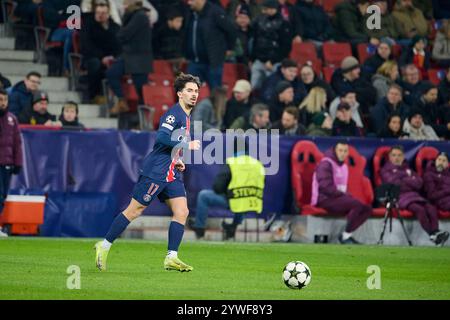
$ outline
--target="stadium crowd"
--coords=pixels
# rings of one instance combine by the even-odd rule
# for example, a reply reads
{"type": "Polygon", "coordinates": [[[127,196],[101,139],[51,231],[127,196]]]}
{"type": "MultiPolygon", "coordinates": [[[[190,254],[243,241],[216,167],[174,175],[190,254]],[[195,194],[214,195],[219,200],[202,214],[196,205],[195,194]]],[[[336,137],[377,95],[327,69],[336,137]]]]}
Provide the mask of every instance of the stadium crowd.
{"type": "MultiPolygon", "coordinates": [[[[116,99],[110,110],[111,115],[133,112],[123,86],[124,76],[130,76],[137,92],[139,104],[144,104],[143,86],[158,78],[158,70],[151,65],[154,60],[170,62],[174,72],[184,71],[199,76],[206,85],[208,95],[202,97],[193,118],[202,121],[203,128],[225,129],[230,128],[279,128],[282,134],[324,136],[372,136],[422,140],[448,139],[450,135],[450,6],[447,1],[397,0],[344,0],[340,1],[234,0],[227,1],[199,0],[142,1],[130,0],[30,0],[19,2],[15,10],[15,23],[50,28],[49,41],[61,43],[62,74],[69,75],[69,53],[77,51],[82,54],[81,68],[85,73],[87,99],[100,104],[105,101],[101,80],[105,79],[116,99]],[[69,5],[80,5],[83,11],[80,31],[66,28],[66,9],[69,5]],[[223,83],[224,64],[243,65],[245,77],[234,79],[233,83],[223,83]],[[366,9],[372,4],[379,6],[381,14],[381,28],[372,30],[366,26],[371,16],[366,9]],[[340,44],[347,45],[351,49],[340,52],[340,44]]],[[[13,85],[2,76],[2,86],[9,91],[9,110],[18,117],[21,123],[56,124],[47,115],[30,117],[33,112],[46,114],[45,106],[39,111],[33,107],[34,97],[39,90],[39,74],[31,70],[25,80],[13,85]]]]}

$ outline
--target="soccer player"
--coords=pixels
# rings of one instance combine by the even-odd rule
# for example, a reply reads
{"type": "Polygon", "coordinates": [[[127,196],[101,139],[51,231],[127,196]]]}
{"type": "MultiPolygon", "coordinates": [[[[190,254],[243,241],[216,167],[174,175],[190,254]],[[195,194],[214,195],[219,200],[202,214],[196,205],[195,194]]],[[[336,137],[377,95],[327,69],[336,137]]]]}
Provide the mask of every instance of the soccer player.
{"type": "Polygon", "coordinates": [[[144,210],[156,196],[161,201],[165,201],[173,214],[168,233],[168,253],[164,261],[165,270],[192,271],[193,268],[180,260],[177,254],[184,232],[184,227],[188,214],[186,192],[183,184],[180,180],[180,172],[184,171],[185,166],[181,159],[183,150],[200,150],[200,140],[190,141],[190,116],[199,96],[200,81],[198,77],[182,73],[176,78],[174,86],[179,101],[161,117],[160,124],[152,152],[145,158],[139,179],[133,190],[133,196],[127,208],[115,218],[104,240],[95,244],[96,256],[96,264],[99,270],[106,270],[107,255],[113,242],[126,228],[130,222],[140,216],[144,210]]]}

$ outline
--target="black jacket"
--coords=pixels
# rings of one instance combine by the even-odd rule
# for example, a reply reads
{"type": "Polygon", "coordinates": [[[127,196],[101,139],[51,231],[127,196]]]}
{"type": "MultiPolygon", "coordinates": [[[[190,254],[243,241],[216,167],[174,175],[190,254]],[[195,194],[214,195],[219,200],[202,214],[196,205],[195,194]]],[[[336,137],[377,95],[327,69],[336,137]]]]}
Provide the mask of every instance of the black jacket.
{"type": "Polygon", "coordinates": [[[165,23],[156,29],[153,35],[153,42],[154,54],[156,59],[172,59],[181,58],[183,55],[183,30],[176,30],[169,28],[166,21],[165,23]]]}
{"type": "Polygon", "coordinates": [[[339,136],[358,137],[362,137],[364,136],[363,129],[358,127],[353,119],[351,119],[349,123],[346,123],[336,118],[333,123],[332,135],[335,136],[339,136]]]}
{"type": "Polygon", "coordinates": [[[386,125],[387,119],[389,118],[390,114],[394,112],[399,113],[402,120],[402,123],[409,116],[410,110],[410,106],[404,103],[405,102],[400,102],[399,106],[395,110],[389,102],[385,96],[371,109],[372,131],[374,132],[378,132],[383,129],[386,125]]]}
{"type": "Polygon", "coordinates": [[[425,82],[419,81],[417,84],[413,85],[401,80],[402,81],[399,81],[400,86],[403,88],[403,99],[406,104],[410,105],[414,105],[416,101],[420,96],[422,91],[422,87],[424,83],[425,82]]]}
{"type": "MultiPolygon", "coordinates": [[[[222,65],[225,60],[225,54],[227,50],[234,50],[235,47],[237,34],[236,27],[221,7],[211,3],[207,2],[199,15],[197,33],[197,39],[201,39],[202,43],[204,44],[208,61],[207,61],[210,67],[216,67],[222,65]]],[[[193,37],[193,32],[189,32],[189,30],[193,30],[194,18],[194,14],[191,10],[186,19],[186,30],[184,46],[184,51],[186,56],[189,60],[193,60],[192,51],[188,48],[192,47],[193,37]]]]}
{"type": "Polygon", "coordinates": [[[20,124],[32,124],[41,125],[45,124],[48,120],[55,121],[56,121],[56,116],[51,114],[48,112],[44,113],[46,114],[41,114],[33,110],[34,109],[30,106],[23,110],[20,114],[18,118],[20,124]]]}
{"type": "Polygon", "coordinates": [[[215,193],[220,194],[226,195],[227,194],[228,186],[231,181],[231,170],[228,164],[226,164],[223,168],[222,170],[216,177],[213,184],[213,189],[215,193]]]}
{"type": "Polygon", "coordinates": [[[361,69],[362,70],[362,74],[366,79],[370,81],[372,77],[383,63],[387,61],[388,60],[383,59],[377,52],[375,54],[366,59],[361,69]]]}
{"type": "Polygon", "coordinates": [[[440,82],[438,89],[439,89],[439,103],[442,104],[450,104],[450,81],[448,81],[446,77],[440,82]]]}
{"type": "Polygon", "coordinates": [[[227,101],[225,114],[224,116],[223,123],[224,129],[230,128],[231,124],[238,118],[245,115],[249,114],[250,109],[254,101],[250,98],[247,103],[241,102],[239,102],[233,97],[227,101]]]}
{"type": "Polygon", "coordinates": [[[301,0],[297,1],[297,6],[301,20],[304,26],[308,26],[304,30],[303,37],[306,39],[310,39],[318,41],[325,41],[330,39],[333,31],[330,19],[322,7],[317,5],[313,3],[308,3],[301,0]]]}
{"type": "Polygon", "coordinates": [[[291,49],[291,32],[289,23],[285,21],[279,13],[271,17],[263,14],[257,17],[252,23],[251,27],[253,31],[252,42],[253,40],[253,47],[251,53],[251,60],[259,60],[263,62],[271,61],[272,63],[276,63],[287,57],[291,49]]]}
{"type": "MultiPolygon", "coordinates": [[[[291,31],[291,36],[292,38],[298,36],[299,36],[303,37],[304,33],[304,28],[301,16],[300,16],[298,8],[288,2],[286,2],[286,6],[288,15],[288,21],[290,25],[291,31]]],[[[280,6],[279,10],[282,10],[280,6]]]]}
{"type": "Polygon", "coordinates": [[[446,124],[450,122],[450,107],[443,105],[439,105],[436,103],[426,103],[422,97],[417,99],[414,107],[420,109],[423,117],[423,119],[425,124],[431,126],[439,137],[449,136],[449,131],[446,124]]]}
{"type": "Polygon", "coordinates": [[[104,29],[95,19],[93,14],[86,14],[83,18],[83,25],[80,32],[80,46],[83,59],[87,60],[93,58],[97,58],[101,60],[103,57],[110,56],[117,57],[121,51],[121,46],[117,36],[117,34],[120,28],[110,17],[109,22],[109,29],[104,29]]]}
{"type": "Polygon", "coordinates": [[[287,106],[292,105],[292,103],[288,104],[283,103],[279,101],[278,97],[273,97],[271,101],[269,102],[268,102],[270,113],[270,120],[272,123],[280,120],[282,116],[284,110],[287,106]]]}
{"type": "Polygon", "coordinates": [[[144,9],[140,9],[126,13],[123,20],[123,26],[119,31],[117,36],[122,46],[122,54],[125,64],[125,73],[132,74],[140,74],[149,73],[153,71],[152,64],[153,59],[152,46],[152,31],[149,19],[144,9]]]}
{"type": "MultiPolygon", "coordinates": [[[[261,93],[262,91],[262,98],[265,102],[269,102],[276,97],[276,88],[277,84],[281,81],[288,81],[284,77],[281,71],[281,65],[274,73],[265,79],[263,83],[261,93]]],[[[298,104],[306,97],[307,93],[303,83],[300,79],[296,78],[290,82],[294,90],[294,104],[298,104]]]]}

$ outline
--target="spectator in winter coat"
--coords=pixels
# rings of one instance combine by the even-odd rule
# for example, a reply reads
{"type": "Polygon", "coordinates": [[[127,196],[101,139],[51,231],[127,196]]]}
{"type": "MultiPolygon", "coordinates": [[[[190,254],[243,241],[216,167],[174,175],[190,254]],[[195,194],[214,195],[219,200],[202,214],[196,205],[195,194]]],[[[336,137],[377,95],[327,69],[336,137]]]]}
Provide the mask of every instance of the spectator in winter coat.
{"type": "Polygon", "coordinates": [[[133,81],[134,86],[139,97],[139,103],[143,103],[142,92],[142,87],[148,80],[148,75],[152,70],[153,59],[152,42],[152,30],[150,22],[145,9],[142,6],[142,1],[138,0],[127,0],[124,2],[125,10],[125,14],[123,18],[123,24],[118,33],[117,36],[122,47],[122,53],[120,57],[116,59],[107,71],[106,76],[109,85],[114,94],[118,99],[117,103],[111,108],[110,112],[113,116],[121,113],[128,112],[129,108],[126,102],[122,88],[122,79],[125,74],[130,74],[133,81]]]}
{"type": "MultiPolygon", "coordinates": [[[[8,95],[4,89],[0,89],[0,214],[2,213],[5,199],[6,199],[8,193],[10,180],[12,174],[19,174],[21,170],[23,161],[22,156],[22,141],[17,120],[15,116],[8,111],[8,95]]],[[[0,237],[7,236],[0,228],[0,237]]]]}
{"type": "Polygon", "coordinates": [[[250,45],[249,41],[252,33],[250,26],[251,24],[251,20],[250,11],[247,6],[240,6],[238,11],[236,12],[236,16],[233,16],[234,21],[237,28],[237,37],[236,44],[234,50],[233,56],[228,58],[230,60],[236,63],[240,63],[248,65],[250,53],[250,45]]]}
{"type": "Polygon", "coordinates": [[[377,101],[378,101],[385,97],[391,85],[395,83],[399,76],[399,72],[397,63],[392,60],[386,62],[378,69],[376,74],[372,78],[372,86],[376,89],[377,93],[377,101]]]}
{"type": "Polygon", "coordinates": [[[289,23],[284,20],[278,9],[279,5],[277,0],[265,0],[263,3],[263,13],[253,21],[251,27],[253,34],[252,39],[253,47],[251,51],[251,58],[252,62],[251,69],[251,82],[253,90],[260,90],[264,80],[274,72],[281,61],[288,56],[291,49],[291,33],[289,23]]]}
{"type": "Polygon", "coordinates": [[[448,231],[439,231],[438,220],[438,212],[435,206],[420,195],[423,185],[423,181],[421,177],[409,168],[408,164],[405,160],[403,148],[400,146],[393,146],[389,153],[389,160],[383,167],[380,172],[383,183],[394,184],[400,186],[400,195],[398,201],[399,208],[405,210],[411,211],[418,219],[423,229],[427,232],[431,241],[438,245],[443,245],[449,236],[448,231]]]}
{"type": "Polygon", "coordinates": [[[166,20],[156,29],[153,35],[153,41],[154,55],[156,59],[170,60],[175,64],[178,60],[182,60],[183,54],[183,49],[182,44],[184,35],[182,31],[183,23],[183,16],[180,10],[171,9],[165,16],[166,20]]]}
{"type": "Polygon", "coordinates": [[[258,131],[260,129],[268,129],[270,126],[270,113],[269,108],[267,105],[260,103],[255,103],[251,108],[249,114],[245,114],[234,121],[230,127],[230,129],[241,129],[245,131],[251,129],[258,131]]]}
{"type": "Polygon", "coordinates": [[[356,93],[351,90],[344,92],[338,97],[330,104],[329,113],[333,120],[335,120],[338,106],[342,103],[348,104],[351,108],[351,116],[354,121],[359,128],[365,128],[360,114],[359,107],[359,103],[356,99],[356,93]]]}
{"type": "Polygon", "coordinates": [[[329,17],[322,7],[314,3],[314,0],[297,0],[297,9],[298,7],[300,17],[304,26],[303,38],[306,40],[311,40],[315,42],[323,42],[331,39],[333,31],[331,22],[329,17]]]}
{"type": "Polygon", "coordinates": [[[435,141],[440,140],[436,133],[431,126],[425,124],[423,120],[423,115],[422,111],[416,108],[413,108],[410,113],[410,115],[405,122],[403,127],[403,131],[409,135],[407,139],[416,140],[420,140],[435,141]]]}
{"type": "Polygon", "coordinates": [[[33,96],[33,100],[32,105],[24,109],[20,114],[18,118],[21,124],[35,125],[56,126],[61,126],[61,123],[56,121],[56,116],[49,113],[47,109],[49,100],[48,95],[44,92],[36,91],[33,96]]]}
{"type": "Polygon", "coordinates": [[[19,82],[13,86],[10,92],[9,97],[9,111],[17,117],[24,109],[30,107],[32,104],[33,96],[34,92],[38,91],[40,86],[41,80],[41,75],[35,71],[28,73],[24,80],[19,82]]]}
{"type": "Polygon", "coordinates": [[[299,114],[298,108],[293,105],[285,108],[283,112],[280,120],[272,124],[272,129],[279,129],[279,134],[289,136],[304,135],[306,130],[303,125],[298,122],[298,118],[299,114]]]}
{"type": "Polygon", "coordinates": [[[331,103],[336,96],[333,90],[329,84],[323,80],[318,77],[317,76],[314,71],[311,64],[307,62],[307,63],[303,65],[300,69],[300,74],[301,80],[306,90],[306,94],[309,94],[312,88],[317,87],[322,87],[326,92],[327,100],[327,104],[331,103]]]}
{"type": "Polygon", "coordinates": [[[233,96],[227,101],[225,113],[223,121],[223,129],[228,129],[235,120],[240,117],[244,115],[249,115],[250,109],[254,102],[250,96],[252,88],[250,82],[244,79],[241,79],[236,82],[233,88],[233,96]]]}
{"type": "Polygon", "coordinates": [[[409,64],[414,64],[418,68],[421,73],[423,79],[429,78],[427,72],[430,67],[430,60],[431,54],[426,47],[427,41],[425,37],[417,36],[412,38],[410,47],[406,50],[404,50],[400,59],[400,66],[405,66],[409,64]]]}
{"type": "Polygon", "coordinates": [[[290,59],[283,59],[280,67],[271,75],[264,81],[261,92],[262,92],[262,101],[268,102],[274,99],[276,88],[278,84],[282,81],[286,81],[290,83],[294,90],[294,103],[299,104],[303,100],[306,95],[306,91],[304,86],[302,82],[298,79],[298,67],[296,62],[290,59]]]}
{"type": "Polygon", "coordinates": [[[409,136],[407,134],[403,132],[403,122],[402,118],[400,114],[396,112],[394,112],[389,115],[387,122],[384,128],[379,131],[378,130],[377,137],[382,138],[392,138],[401,139],[409,136]]]}
{"type": "Polygon", "coordinates": [[[439,210],[446,211],[450,211],[450,172],[448,156],[446,153],[440,153],[436,159],[428,163],[424,173],[424,189],[426,193],[428,200],[434,204],[439,210]]]}
{"type": "Polygon", "coordinates": [[[376,72],[381,65],[387,61],[392,59],[392,48],[393,42],[387,39],[383,38],[380,43],[376,48],[375,54],[367,58],[362,67],[362,73],[365,78],[370,80],[371,78],[376,72]]]}
{"type": "Polygon", "coordinates": [[[440,67],[446,68],[450,67],[450,20],[445,20],[441,28],[437,33],[434,41],[432,55],[433,59],[437,62],[440,67]]]}
{"type": "Polygon", "coordinates": [[[331,214],[338,215],[345,215],[347,218],[347,224],[344,231],[339,237],[339,241],[344,244],[359,244],[352,236],[352,233],[368,219],[372,213],[372,208],[368,205],[362,203],[347,192],[347,186],[349,177],[347,165],[345,161],[349,153],[349,146],[344,141],[336,144],[334,148],[326,152],[324,157],[317,166],[313,178],[312,193],[311,204],[324,209],[331,214]]]}
{"type": "Polygon", "coordinates": [[[440,104],[444,104],[450,106],[450,67],[449,67],[446,73],[446,75],[441,81],[438,88],[439,94],[439,102],[440,104]]]}
{"type": "Polygon", "coordinates": [[[411,105],[415,104],[416,101],[420,96],[422,92],[422,87],[424,82],[420,80],[420,71],[415,65],[411,64],[402,68],[402,72],[403,78],[400,82],[400,85],[403,89],[403,98],[406,104],[411,105]]]}
{"type": "Polygon", "coordinates": [[[80,42],[81,52],[83,56],[83,61],[88,73],[88,84],[89,98],[98,103],[100,98],[102,80],[105,76],[105,72],[114,59],[118,57],[121,51],[121,47],[117,35],[120,27],[110,18],[110,9],[106,3],[95,4],[93,14],[88,14],[83,17],[83,27],[80,31],[80,42]]]}
{"type": "Polygon", "coordinates": [[[376,90],[372,87],[371,83],[365,80],[361,75],[361,71],[359,63],[357,59],[351,56],[344,58],[341,64],[341,68],[337,69],[334,73],[331,80],[331,84],[333,88],[338,95],[346,91],[353,90],[357,95],[357,99],[361,106],[360,110],[363,115],[368,114],[371,106],[375,105],[376,101],[376,90]]]}
{"type": "Polygon", "coordinates": [[[184,41],[185,47],[185,56],[189,62],[187,72],[200,77],[203,82],[207,82],[211,90],[222,85],[223,64],[226,57],[231,56],[236,44],[236,28],[232,20],[226,14],[222,7],[205,0],[190,0],[189,5],[191,9],[186,19],[186,29],[184,41]]]}
{"type": "Polygon", "coordinates": [[[79,122],[78,115],[79,113],[78,104],[72,101],[67,101],[62,108],[61,113],[58,120],[61,122],[62,126],[63,129],[70,130],[82,130],[84,129],[84,125],[79,122]]]}
{"type": "Polygon", "coordinates": [[[449,107],[445,105],[438,105],[438,91],[437,87],[430,82],[424,82],[422,89],[422,94],[419,99],[418,98],[413,106],[420,110],[424,118],[425,124],[431,126],[439,137],[450,137],[450,118],[449,107]]]}
{"type": "Polygon", "coordinates": [[[400,28],[399,32],[401,39],[411,39],[417,35],[424,37],[428,35],[429,28],[428,23],[421,11],[414,6],[411,0],[399,0],[392,13],[393,17],[398,21],[400,28]]]}
{"type": "Polygon", "coordinates": [[[270,118],[271,122],[275,122],[280,120],[283,112],[285,108],[293,104],[294,102],[294,90],[291,84],[287,81],[280,81],[276,86],[275,91],[275,95],[272,99],[268,104],[270,109],[270,118]]]}
{"type": "Polygon", "coordinates": [[[363,130],[357,126],[355,122],[352,118],[352,113],[350,105],[346,103],[341,103],[337,108],[336,118],[333,122],[333,136],[361,137],[364,136],[363,130]]]}
{"type": "Polygon", "coordinates": [[[290,24],[291,33],[291,37],[292,41],[298,43],[302,42],[304,31],[304,25],[300,15],[299,15],[297,7],[290,3],[286,0],[278,0],[280,13],[284,20],[290,24]]]}
{"type": "Polygon", "coordinates": [[[321,113],[316,113],[312,118],[312,123],[308,126],[306,130],[306,135],[308,136],[319,137],[328,137],[332,135],[332,129],[333,121],[331,117],[328,113],[324,112],[319,112],[321,113]]]}

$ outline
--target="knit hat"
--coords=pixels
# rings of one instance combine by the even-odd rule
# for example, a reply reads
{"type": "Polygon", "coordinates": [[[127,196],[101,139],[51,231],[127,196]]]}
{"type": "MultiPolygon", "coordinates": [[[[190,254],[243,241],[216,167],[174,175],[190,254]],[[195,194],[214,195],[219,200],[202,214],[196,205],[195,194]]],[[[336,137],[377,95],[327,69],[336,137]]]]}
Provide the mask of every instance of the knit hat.
{"type": "Polygon", "coordinates": [[[278,9],[279,5],[278,1],[276,0],[266,0],[262,3],[262,7],[278,9]]]}
{"type": "Polygon", "coordinates": [[[276,94],[278,95],[285,91],[286,89],[291,88],[292,88],[292,84],[290,82],[286,81],[282,81],[278,82],[275,88],[276,94]]]}
{"type": "Polygon", "coordinates": [[[235,12],[236,14],[236,16],[241,14],[246,15],[251,18],[251,13],[249,5],[245,4],[246,3],[242,3],[238,5],[235,12]]]}
{"type": "Polygon", "coordinates": [[[312,121],[315,125],[321,127],[326,118],[326,114],[323,112],[318,112],[320,113],[316,113],[312,118],[312,121]]]}
{"type": "Polygon", "coordinates": [[[349,56],[345,58],[344,58],[342,62],[341,63],[341,68],[343,73],[346,73],[351,71],[355,69],[360,67],[358,60],[354,57],[353,56],[349,56]]]}
{"type": "Polygon", "coordinates": [[[395,41],[391,38],[387,37],[384,37],[380,39],[380,43],[382,43],[386,44],[391,48],[395,45],[395,41]]]}
{"type": "Polygon", "coordinates": [[[32,104],[34,105],[35,103],[46,100],[45,101],[49,102],[48,94],[42,91],[35,91],[33,94],[32,104]]]}
{"type": "Polygon", "coordinates": [[[427,39],[424,37],[420,35],[415,35],[411,40],[411,47],[414,47],[416,43],[420,41],[420,40],[424,41],[425,45],[427,43],[427,39]]]}
{"type": "Polygon", "coordinates": [[[431,89],[436,88],[437,88],[434,84],[429,81],[425,81],[421,84],[420,88],[421,90],[421,94],[423,95],[429,92],[431,89]]]}
{"type": "Polygon", "coordinates": [[[423,114],[422,111],[418,108],[412,108],[408,116],[408,121],[411,122],[411,119],[417,115],[421,115],[423,118],[423,114]]]}
{"type": "Polygon", "coordinates": [[[234,88],[233,87],[233,92],[251,92],[252,89],[251,86],[250,82],[244,79],[243,79],[236,81],[234,88]]]}

